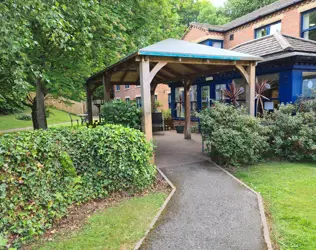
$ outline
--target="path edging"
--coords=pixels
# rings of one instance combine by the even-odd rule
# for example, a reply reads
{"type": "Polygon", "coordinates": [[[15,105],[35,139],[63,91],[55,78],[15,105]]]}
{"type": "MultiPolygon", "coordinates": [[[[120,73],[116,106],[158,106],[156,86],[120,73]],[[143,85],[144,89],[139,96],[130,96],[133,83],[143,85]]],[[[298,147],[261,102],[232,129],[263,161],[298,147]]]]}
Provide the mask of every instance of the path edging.
{"type": "Polygon", "coordinates": [[[258,203],[260,214],[263,231],[264,239],[268,250],[273,250],[270,234],[264,208],[263,201],[261,194],[257,192],[239,179],[237,178],[229,172],[218,165],[210,159],[206,157],[206,159],[216,166],[216,167],[220,169],[236,181],[242,185],[250,191],[256,195],[258,203]]]}
{"type": "Polygon", "coordinates": [[[174,194],[176,190],[176,188],[172,183],[161,170],[157,167],[157,170],[159,173],[164,179],[172,189],[172,190],[167,198],[163,204],[160,208],[156,215],[153,219],[145,233],[145,234],[137,243],[134,248],[134,250],[138,250],[139,249],[149,233],[151,231],[161,215],[163,211],[166,207],[170,200],[174,194]]]}

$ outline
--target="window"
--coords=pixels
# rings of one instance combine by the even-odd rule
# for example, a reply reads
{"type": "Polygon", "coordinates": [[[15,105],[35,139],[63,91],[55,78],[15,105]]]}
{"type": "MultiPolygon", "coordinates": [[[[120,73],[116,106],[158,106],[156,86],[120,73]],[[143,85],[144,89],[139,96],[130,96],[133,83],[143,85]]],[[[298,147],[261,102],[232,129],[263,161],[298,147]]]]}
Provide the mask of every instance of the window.
{"type": "Polygon", "coordinates": [[[205,40],[199,43],[201,44],[214,47],[217,48],[223,48],[223,41],[221,40],[216,40],[209,39],[205,40]]]}
{"type": "Polygon", "coordinates": [[[230,34],[229,39],[230,41],[234,40],[234,34],[230,34]]]}
{"type": "Polygon", "coordinates": [[[305,97],[311,97],[316,94],[316,72],[303,72],[302,92],[302,96],[305,97]]]}
{"type": "Polygon", "coordinates": [[[169,93],[168,96],[168,106],[170,110],[171,108],[171,93],[169,93]]]}
{"type": "Polygon", "coordinates": [[[177,87],[175,90],[175,100],[176,108],[175,106],[176,112],[176,117],[184,117],[184,88],[182,87],[177,87]]]}
{"type": "Polygon", "coordinates": [[[126,103],[130,103],[130,97],[125,97],[125,101],[126,103]]]}
{"type": "Polygon", "coordinates": [[[302,14],[302,25],[301,36],[306,39],[315,40],[316,40],[316,9],[312,9],[314,10],[311,10],[302,14]]]}
{"type": "Polygon", "coordinates": [[[197,99],[197,85],[193,85],[192,87],[191,85],[190,92],[190,106],[192,111],[196,111],[198,110],[197,99]]]}
{"type": "Polygon", "coordinates": [[[158,97],[156,93],[155,95],[155,102],[159,101],[158,100],[158,97]]]}
{"type": "Polygon", "coordinates": [[[277,22],[277,23],[270,24],[259,28],[255,30],[255,38],[259,38],[276,33],[281,31],[281,22],[277,22]]]}
{"type": "Polygon", "coordinates": [[[125,89],[129,89],[130,87],[130,85],[125,85],[125,89]]]}
{"type": "Polygon", "coordinates": [[[225,99],[224,95],[222,90],[225,90],[226,88],[226,84],[218,84],[216,85],[215,86],[215,99],[220,101],[224,101],[225,99]]]}
{"type": "Polygon", "coordinates": [[[136,102],[137,108],[141,108],[142,104],[141,101],[141,97],[136,97],[136,102]]]}
{"type": "Polygon", "coordinates": [[[116,85],[116,91],[120,91],[120,85],[116,85]]]}
{"type": "Polygon", "coordinates": [[[204,86],[202,87],[201,87],[202,105],[202,109],[209,108],[210,106],[210,86],[204,86]]]}

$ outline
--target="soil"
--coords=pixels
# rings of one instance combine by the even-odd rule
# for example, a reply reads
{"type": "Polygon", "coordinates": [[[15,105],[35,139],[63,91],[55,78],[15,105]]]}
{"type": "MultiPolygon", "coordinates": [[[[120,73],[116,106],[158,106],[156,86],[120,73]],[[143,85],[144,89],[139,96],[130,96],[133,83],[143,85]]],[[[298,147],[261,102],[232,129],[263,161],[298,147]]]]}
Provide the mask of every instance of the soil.
{"type": "Polygon", "coordinates": [[[46,241],[52,241],[57,235],[62,236],[69,235],[69,232],[75,232],[79,230],[86,223],[87,219],[95,213],[99,211],[115,205],[121,202],[129,199],[133,197],[137,197],[144,196],[150,193],[155,192],[163,192],[167,194],[171,193],[171,188],[168,184],[158,172],[154,185],[148,189],[138,193],[130,193],[126,192],[114,193],[109,197],[105,199],[94,200],[80,205],[78,206],[74,205],[69,207],[68,214],[56,223],[51,229],[47,231],[32,243],[26,245],[22,247],[23,250],[27,250],[36,249],[38,245],[42,245],[46,241]]]}

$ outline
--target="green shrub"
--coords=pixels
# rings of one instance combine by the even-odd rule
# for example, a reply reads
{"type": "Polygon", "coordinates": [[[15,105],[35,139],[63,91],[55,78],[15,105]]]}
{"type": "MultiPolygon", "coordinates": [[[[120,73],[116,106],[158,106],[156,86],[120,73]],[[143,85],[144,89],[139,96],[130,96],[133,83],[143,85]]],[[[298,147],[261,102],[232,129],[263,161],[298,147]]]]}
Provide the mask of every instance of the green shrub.
{"type": "Polygon", "coordinates": [[[108,102],[103,105],[101,112],[101,114],[106,124],[122,124],[123,126],[133,128],[140,129],[141,125],[141,112],[140,110],[135,103],[136,102],[131,102],[127,103],[120,100],[113,100],[112,102],[108,102]]]}
{"type": "Polygon", "coordinates": [[[249,116],[244,108],[235,109],[235,106],[223,104],[216,102],[214,107],[210,109],[204,109],[198,116],[200,119],[201,131],[203,138],[206,143],[208,151],[211,153],[212,158],[218,161],[219,163],[228,165],[237,166],[258,162],[266,151],[268,146],[267,143],[267,135],[268,129],[261,125],[259,119],[249,116]]]}
{"type": "Polygon", "coordinates": [[[297,112],[297,107],[293,105],[281,105],[278,110],[268,116],[266,120],[271,130],[270,137],[270,151],[272,155],[294,161],[307,160],[316,161],[316,117],[314,112],[307,109],[302,112],[297,112]]]}
{"type": "Polygon", "coordinates": [[[165,109],[167,110],[162,110],[163,116],[163,118],[167,120],[167,119],[171,119],[171,109],[165,109]]]}
{"type": "Polygon", "coordinates": [[[0,137],[0,233],[15,246],[42,233],[51,226],[53,222],[66,214],[68,207],[72,204],[78,204],[96,198],[106,198],[110,192],[126,190],[134,191],[142,189],[152,184],[155,174],[155,168],[150,162],[152,151],[152,145],[146,142],[144,135],[140,131],[117,125],[107,125],[91,129],[83,129],[59,128],[43,131],[25,132],[17,135],[7,134],[0,137]]]}
{"type": "Polygon", "coordinates": [[[27,114],[25,114],[21,113],[23,114],[18,114],[14,117],[18,120],[23,120],[28,121],[32,120],[32,119],[31,115],[27,114]]]}

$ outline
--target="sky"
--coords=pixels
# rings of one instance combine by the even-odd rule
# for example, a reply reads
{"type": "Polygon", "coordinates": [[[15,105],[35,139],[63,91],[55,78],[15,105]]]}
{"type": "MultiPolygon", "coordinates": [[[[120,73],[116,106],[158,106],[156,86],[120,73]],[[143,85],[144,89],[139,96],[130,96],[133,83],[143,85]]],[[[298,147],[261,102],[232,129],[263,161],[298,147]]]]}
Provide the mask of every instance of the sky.
{"type": "Polygon", "coordinates": [[[225,1],[226,0],[210,0],[214,6],[219,7],[224,5],[225,1]]]}

